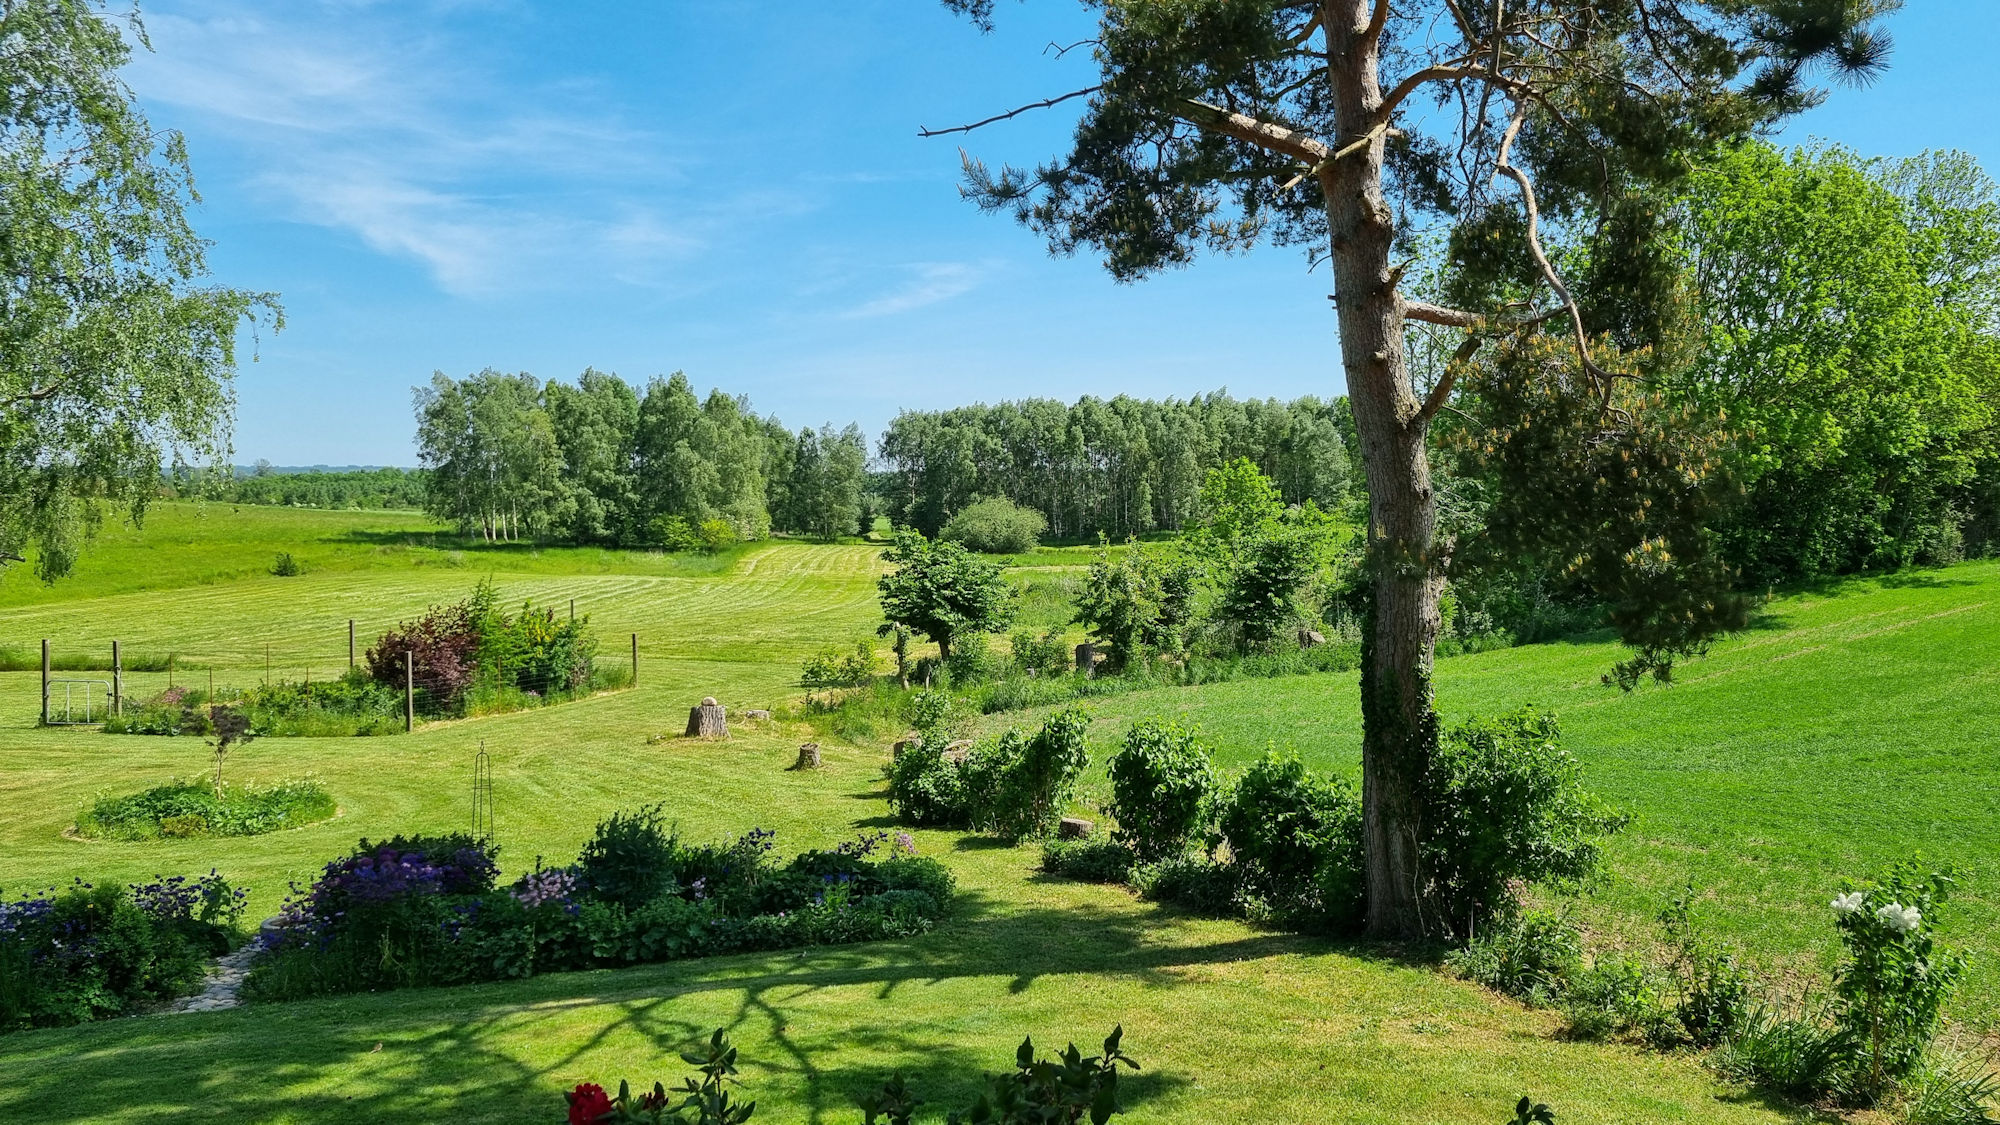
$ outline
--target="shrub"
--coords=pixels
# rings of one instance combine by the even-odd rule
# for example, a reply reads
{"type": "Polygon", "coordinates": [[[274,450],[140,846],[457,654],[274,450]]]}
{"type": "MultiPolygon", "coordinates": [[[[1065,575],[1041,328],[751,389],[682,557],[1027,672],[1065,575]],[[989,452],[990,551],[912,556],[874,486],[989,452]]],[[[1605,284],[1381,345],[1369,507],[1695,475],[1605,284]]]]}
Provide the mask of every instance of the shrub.
{"type": "Polygon", "coordinates": [[[406,684],[406,656],[409,663],[407,674],[430,707],[441,709],[456,707],[477,673],[476,658],[480,640],[471,603],[433,607],[414,621],[401,624],[381,635],[364,656],[371,677],[397,691],[406,684]]]}
{"type": "Polygon", "coordinates": [[[195,991],[205,978],[209,959],[229,948],[244,896],[213,872],[201,878],[158,877],[151,883],[123,889],[82,883],[0,904],[0,1033],[27,1027],[61,1026],[128,1013],[195,991]]]}
{"type": "Polygon", "coordinates": [[[1194,731],[1172,722],[1146,719],[1136,723],[1128,730],[1122,749],[1108,763],[1113,794],[1112,812],[1119,822],[1116,838],[1130,848],[1140,862],[1155,862],[1185,852],[1194,836],[1204,831],[1215,814],[1213,801],[1217,780],[1209,749],[1198,740],[1194,731]]]}
{"type": "Polygon", "coordinates": [[[301,576],[305,572],[305,567],[291,552],[279,552],[270,571],[274,576],[285,577],[301,576]]]}
{"type": "Polygon", "coordinates": [[[1071,709],[1055,713],[1031,736],[1014,729],[1003,734],[996,744],[975,751],[965,769],[969,809],[973,826],[993,830],[1012,841],[1052,832],[1074,794],[1076,784],[1088,762],[1085,734],[1090,718],[1080,710],[1071,709]]]}
{"type": "Polygon", "coordinates": [[[998,671],[998,662],[993,655],[985,635],[978,633],[968,633],[957,638],[950,651],[941,661],[941,667],[952,684],[971,685],[990,678],[998,671]]]}
{"type": "Polygon", "coordinates": [[[857,642],[851,651],[844,652],[837,648],[830,647],[808,658],[801,667],[800,684],[809,690],[861,686],[873,678],[875,663],[875,650],[869,642],[863,640],[857,642]]]}
{"type": "Polygon", "coordinates": [[[1024,630],[1015,633],[1009,638],[1013,668],[1017,671],[1038,676],[1060,676],[1070,671],[1070,654],[1068,645],[1058,632],[1051,630],[1039,635],[1024,630]]]}
{"type": "Polygon", "coordinates": [[[1879,1100],[1893,1085],[1913,1073],[1926,1054],[1938,1028],[1942,1005],[1965,971],[1964,954],[1935,946],[1935,932],[1956,881],[1952,870],[1925,872],[1913,862],[1894,866],[1875,883],[1858,889],[1849,884],[1832,903],[1846,955],[1835,974],[1835,1020],[1854,1053],[1856,1085],[1867,1100],[1879,1100]]]}
{"type": "Polygon", "coordinates": [[[657,897],[672,884],[678,843],[673,831],[665,827],[662,804],[651,804],[630,812],[616,811],[597,825],[594,835],[583,847],[576,867],[581,884],[601,901],[634,909],[657,897]]]}
{"type": "Polygon", "coordinates": [[[1482,931],[1465,947],[1448,954],[1447,965],[1462,978],[1533,1004],[1548,1005],[1564,995],[1582,967],[1581,935],[1566,916],[1547,910],[1526,910],[1482,931]]]}
{"type": "Polygon", "coordinates": [[[1126,883],[1134,873],[1135,859],[1130,849],[1118,841],[1103,839],[1067,839],[1047,841],[1044,845],[1040,869],[1050,874],[1085,882],[1100,883],[1126,883]]]}
{"type": "Polygon", "coordinates": [[[315,779],[281,781],[269,788],[225,787],[219,794],[209,782],[175,780],[133,795],[99,797],[77,817],[77,833],[86,837],[127,840],[205,836],[250,836],[290,828],[327,819],[336,812],[332,798],[315,779]]]}
{"type": "Polygon", "coordinates": [[[1176,544],[1132,544],[1119,557],[1112,556],[1108,543],[1102,543],[1075,601],[1074,621],[1086,626],[1094,638],[1110,646],[1115,667],[1126,667],[1143,648],[1178,654],[1185,646],[1194,617],[1194,603],[1202,568],[1176,544]]]}
{"type": "Polygon", "coordinates": [[[969,822],[970,813],[966,783],[961,763],[945,757],[945,741],[927,736],[918,746],[907,749],[889,767],[889,804],[900,819],[912,825],[938,827],[962,827],[969,822]]]}
{"type": "Polygon", "coordinates": [[[1153,900],[1172,903],[1194,912],[1215,917],[1226,917],[1241,913],[1242,870],[1238,865],[1220,863],[1204,856],[1181,856],[1153,865],[1136,869],[1132,881],[1143,896],[1153,900]]]}
{"type": "Polygon", "coordinates": [[[1362,918],[1361,815],[1359,798],[1342,778],[1316,778],[1295,755],[1268,753],[1243,774],[1223,810],[1220,827],[1249,889],[1265,898],[1279,915],[1339,927],[1349,926],[1362,918]]]}
{"type": "Polygon", "coordinates": [[[1048,523],[1040,512],[1022,507],[1005,498],[996,497],[976,502],[959,511],[944,525],[939,534],[940,539],[961,544],[975,551],[994,554],[1019,554],[1033,551],[1048,523]]]}
{"type": "Polygon", "coordinates": [[[1732,949],[1699,929],[1692,918],[1692,884],[1659,917],[1675,952],[1669,969],[1675,978],[1678,997],[1673,1011],[1690,1043],[1709,1048],[1728,1040],[1748,1019],[1752,1000],[1751,974],[1732,949]]]}
{"type": "Polygon", "coordinates": [[[1555,716],[1526,708],[1496,718],[1471,720],[1449,731],[1440,743],[1424,779],[1424,829],[1418,843],[1434,901],[1440,903],[1444,916],[1433,921],[1437,928],[1464,938],[1479,924],[1515,910],[1515,886],[1534,884],[1578,885],[1597,873],[1602,858],[1598,840],[1624,826],[1626,818],[1608,811],[1582,788],[1578,763],[1561,747],[1555,716]]]}

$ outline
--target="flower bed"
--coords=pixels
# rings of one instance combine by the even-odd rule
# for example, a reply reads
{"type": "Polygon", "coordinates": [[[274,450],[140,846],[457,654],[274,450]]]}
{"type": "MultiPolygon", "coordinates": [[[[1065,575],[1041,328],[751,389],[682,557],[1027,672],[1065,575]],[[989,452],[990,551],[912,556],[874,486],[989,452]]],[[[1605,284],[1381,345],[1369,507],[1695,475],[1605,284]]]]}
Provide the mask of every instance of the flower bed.
{"type": "Polygon", "coordinates": [[[311,888],[296,888],[282,915],[284,924],[252,969],[244,994],[255,999],[283,999],[360,990],[443,985],[528,976],[544,972],[909,936],[930,930],[946,911],[954,883],[936,861],[902,853],[914,848],[883,833],[829,850],[810,850],[779,863],[768,831],[756,830],[722,844],[687,845],[663,826],[658,807],[605,820],[575,865],[537,868],[500,888],[494,847],[463,835],[366,840],[349,856],[329,864],[311,888]]]}
{"type": "Polygon", "coordinates": [[[87,837],[122,840],[257,835],[313,823],[333,817],[337,809],[332,798],[315,779],[284,780],[268,788],[224,786],[219,792],[210,782],[175,780],[139,793],[121,796],[100,796],[77,817],[77,834],[87,837]]]}
{"type": "Polygon", "coordinates": [[[0,904],[0,1033],[31,1027],[62,1026],[133,1012],[194,992],[204,980],[209,961],[232,945],[245,896],[213,872],[203,878],[157,877],[154,882],[123,889],[80,882],[0,904]]]}

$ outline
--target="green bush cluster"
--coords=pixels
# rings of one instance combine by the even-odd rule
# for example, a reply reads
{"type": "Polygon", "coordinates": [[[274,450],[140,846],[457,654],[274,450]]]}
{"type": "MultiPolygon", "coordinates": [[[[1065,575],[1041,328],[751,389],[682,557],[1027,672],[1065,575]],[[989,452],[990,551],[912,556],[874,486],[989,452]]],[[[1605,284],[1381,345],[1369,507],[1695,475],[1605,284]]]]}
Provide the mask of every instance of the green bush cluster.
{"type": "Polygon", "coordinates": [[[960,510],[945,523],[939,532],[939,539],[962,544],[973,551],[991,554],[1022,554],[1034,550],[1047,527],[1047,520],[1041,513],[1020,506],[1005,497],[994,497],[973,503],[960,510]]]}
{"type": "MultiPolygon", "coordinates": [[[[1046,846],[1042,866],[1052,873],[1101,881],[1117,877],[1152,897],[1207,913],[1243,915],[1308,930],[1341,932],[1358,928],[1366,912],[1361,797],[1344,779],[1314,775],[1295,755],[1268,753],[1225,787],[1214,772],[1211,753],[1192,732],[1170,723],[1143,720],[1133,726],[1109,766],[1117,826],[1109,841],[1062,841],[1046,846]]],[[[1453,805],[1459,811],[1429,817],[1419,843],[1436,890],[1446,903],[1468,908],[1461,917],[1432,919],[1433,933],[1449,937],[1456,926],[1514,917],[1520,892],[1530,885],[1574,885],[1592,876],[1601,861],[1596,839],[1623,823],[1583,791],[1573,760],[1560,748],[1553,719],[1530,710],[1461,724],[1443,736],[1424,796],[1429,809],[1453,805]],[[1510,817],[1509,823],[1484,823],[1481,816],[1510,817]]]]}
{"type": "Polygon", "coordinates": [[[605,819],[572,866],[536,868],[505,888],[498,887],[495,849],[465,836],[398,838],[374,845],[364,839],[353,854],[329,864],[313,886],[287,901],[281,934],[253,966],[245,995],[266,999],[523,977],[543,972],[674,960],[723,953],[908,937],[931,929],[947,910],[954,886],[950,873],[934,860],[915,856],[909,838],[878,833],[830,850],[807,850],[782,863],[773,856],[772,832],[757,829],[719,845],[687,845],[665,823],[659,805],[605,819]]]}
{"type": "Polygon", "coordinates": [[[1148,719],[1136,723],[1128,730],[1122,748],[1108,763],[1113,799],[1110,811],[1119,823],[1113,838],[1130,849],[1137,861],[1148,864],[1183,854],[1214,816],[1213,803],[1218,781],[1209,750],[1199,742],[1194,731],[1171,721],[1148,719]]]}
{"type": "Polygon", "coordinates": [[[77,883],[0,904],[0,1033],[31,1027],[63,1026],[139,1011],[195,991],[204,979],[210,960],[233,945],[245,895],[212,872],[202,878],[158,877],[151,883],[126,887],[77,883]]]}
{"type": "Polygon", "coordinates": [[[1072,797],[1088,758],[1085,733],[1089,720],[1081,711],[1069,710],[1052,715],[1037,732],[1009,730],[996,739],[965,751],[950,750],[941,731],[927,732],[917,746],[907,749],[889,768],[889,802],[901,819],[916,825],[968,827],[993,831],[1011,840],[1044,836],[1053,831],[1072,797]]]}
{"type": "Polygon", "coordinates": [[[295,827],[331,818],[336,810],[334,800],[315,779],[285,780],[269,787],[224,787],[219,793],[208,780],[176,780],[135,794],[99,797],[77,817],[77,832],[84,837],[124,840],[144,840],[165,838],[251,836],[295,827]]]}
{"type": "Polygon", "coordinates": [[[1442,911],[1431,928],[1466,940],[1482,921],[1510,914],[1516,902],[1514,887],[1525,884],[1577,886],[1601,869],[1601,839],[1621,829],[1629,819],[1606,808],[1581,786],[1581,766],[1560,744],[1559,724],[1552,713],[1526,707],[1503,715],[1470,719],[1444,733],[1422,782],[1424,809],[1418,843],[1431,901],[1442,911]]]}

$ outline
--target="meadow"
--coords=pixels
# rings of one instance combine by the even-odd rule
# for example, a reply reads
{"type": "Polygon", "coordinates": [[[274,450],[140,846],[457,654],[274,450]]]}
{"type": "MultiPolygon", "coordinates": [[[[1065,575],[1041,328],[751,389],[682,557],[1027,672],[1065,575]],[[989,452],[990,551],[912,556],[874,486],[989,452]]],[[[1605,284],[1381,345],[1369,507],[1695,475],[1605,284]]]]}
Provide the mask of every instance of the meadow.
{"type": "MultiPolygon", "coordinates": [[[[1450,979],[1421,957],[1194,918],[1109,889],[1038,875],[1037,852],[951,832],[917,832],[919,848],[950,865],[963,889],[957,914],[933,934],[902,942],[540,977],[529,981],[146,1017],[0,1037],[0,1121],[547,1122],[560,1117],[560,1090],[578,1081],[678,1079],[677,1049],[721,1024],[739,1041],[758,1121],[859,1122],[852,1099],[895,1071],[908,1075],[935,1111],[969,1100],[978,1070],[1002,1068],[1022,1036],[1089,1046],[1122,1021],[1128,1051],[1147,1066],[1127,1090],[1128,1120],[1495,1123],[1527,1092],[1575,1122],[1779,1122],[1798,1113],[1717,1081],[1696,1059],[1558,1039],[1559,1020],[1450,979]]],[[[265,648],[315,675],[344,667],[347,618],[364,636],[491,576],[505,597],[560,605],[574,596],[613,651],[638,632],[642,671],[637,689],[539,711],[429,724],[408,737],[260,740],[231,754],[230,779],[263,783],[311,773],[340,805],[333,821],[254,838],[147,842],[83,841],[63,834],[89,799],[199,772],[209,759],[200,741],[37,729],[35,673],[0,674],[0,889],[217,869],[250,888],[257,918],[359,837],[470,827],[472,757],[483,744],[493,762],[495,827],[507,873],[571,858],[602,815],[659,799],[696,840],[772,827],[785,853],[890,825],[879,776],[886,748],[825,741],[823,772],[785,772],[807,727],[741,723],[727,744],[648,739],[681,729],[690,704],[711,693],[735,709],[794,699],[801,657],[873,633],[876,550],[865,545],[759,544],[712,558],[464,545],[415,515],[160,508],[142,532],[111,531],[71,582],[45,589],[18,571],[0,582],[0,644],[169,649],[229,675],[262,675],[265,648]],[[265,573],[279,549],[308,562],[299,578],[265,573]]],[[[1973,868],[1949,938],[1975,951],[1973,974],[1952,1013],[1962,1037],[1993,1036],[2000,1022],[2000,752],[1989,717],[2000,667],[2000,564],[1980,563],[1793,594],[1768,603],[1753,629],[1680,670],[1679,683],[1621,694],[1598,683],[1616,648],[1590,639],[1452,658],[1439,663],[1439,702],[1447,718],[1532,703],[1556,708],[1592,787],[1636,817],[1612,846],[1609,883],[1574,906],[1601,943],[1642,944],[1668,894],[1695,880],[1704,916],[1781,981],[1829,956],[1825,903],[1838,879],[1916,852],[1973,868]]],[[[1239,768],[1269,745],[1294,748],[1322,768],[1353,771],[1359,741],[1354,679],[1351,673],[1154,690],[1091,701],[1099,766],[1124,725],[1140,715],[1179,714],[1203,726],[1225,768],[1239,768]]],[[[1061,556],[1034,582],[1053,584],[1084,560],[1061,556]]],[[[166,673],[136,673],[134,692],[165,685],[166,673]]]]}

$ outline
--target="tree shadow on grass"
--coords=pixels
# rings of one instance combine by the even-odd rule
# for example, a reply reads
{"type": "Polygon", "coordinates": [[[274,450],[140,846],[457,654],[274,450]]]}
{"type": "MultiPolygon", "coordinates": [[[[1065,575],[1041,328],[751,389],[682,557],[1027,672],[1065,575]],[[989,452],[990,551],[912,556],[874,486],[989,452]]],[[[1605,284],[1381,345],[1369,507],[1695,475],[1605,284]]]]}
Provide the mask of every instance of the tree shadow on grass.
{"type": "MultiPolygon", "coordinates": [[[[124,1020],[0,1037],[0,1121],[283,1121],[304,1125],[416,1120],[543,1122],[556,1119],[562,1090],[577,1081],[677,1082],[687,1069],[675,1054],[723,1024],[744,1048],[748,1097],[772,1095],[768,1121],[832,1125],[860,1120],[853,1099],[901,1071],[933,1106],[969,1103],[983,1074],[1007,1068],[1013,1043],[973,1048],[954,1042],[965,1010],[940,1007],[920,990],[967,978],[990,978],[996,989],[987,1006],[1053,975],[1122,978],[1163,990],[1180,985],[1184,969],[1324,950],[1326,944],[1295,935],[1252,935],[1202,942],[1152,924],[1145,912],[1094,907],[1010,909],[980,895],[962,895],[957,916],[937,932],[914,940],[543,976],[520,981],[250,1006],[227,1012],[124,1020]],[[826,1021],[827,1002],[880,1005],[881,1018],[826,1021]],[[642,1064],[629,1061],[636,1042],[646,1045],[642,1064]],[[648,1073],[603,1073],[622,1064],[648,1073]]],[[[1134,1107],[1186,1083],[1186,1078],[1151,1072],[1121,1088],[1134,1107]]],[[[1110,1030],[1021,1026],[1017,1035],[1110,1030]]],[[[1045,1053],[1062,1043],[1037,1039],[1045,1053]]]]}

